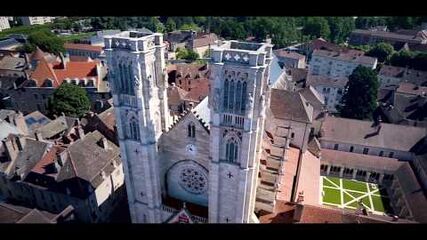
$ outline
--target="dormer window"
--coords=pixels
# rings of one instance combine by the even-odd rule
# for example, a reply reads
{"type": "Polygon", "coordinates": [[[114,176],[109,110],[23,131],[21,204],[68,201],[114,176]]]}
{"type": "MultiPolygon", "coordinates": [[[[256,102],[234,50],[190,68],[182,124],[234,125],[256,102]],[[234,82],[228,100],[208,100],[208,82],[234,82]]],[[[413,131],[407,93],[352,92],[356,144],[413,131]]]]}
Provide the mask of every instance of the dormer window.
{"type": "Polygon", "coordinates": [[[48,79],[46,79],[44,83],[44,87],[53,87],[53,83],[52,80],[48,79]]]}

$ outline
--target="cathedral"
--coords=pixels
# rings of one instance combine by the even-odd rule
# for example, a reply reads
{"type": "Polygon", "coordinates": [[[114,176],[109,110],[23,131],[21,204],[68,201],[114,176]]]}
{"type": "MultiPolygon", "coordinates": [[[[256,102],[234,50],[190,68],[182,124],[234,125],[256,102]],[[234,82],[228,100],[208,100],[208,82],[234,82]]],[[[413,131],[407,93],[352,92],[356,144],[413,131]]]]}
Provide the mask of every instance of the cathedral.
{"type": "Polygon", "coordinates": [[[211,48],[211,58],[209,64],[209,95],[193,108],[188,109],[176,119],[171,116],[167,92],[168,85],[165,61],[165,45],[163,41],[163,35],[159,33],[149,34],[131,31],[126,31],[105,38],[105,48],[109,71],[109,80],[112,91],[122,160],[124,166],[125,178],[132,223],[173,223],[177,222],[198,223],[257,223],[259,218],[255,215],[257,196],[260,192],[260,159],[263,152],[264,133],[268,127],[266,123],[270,109],[270,96],[272,92],[270,81],[271,64],[273,57],[272,44],[232,41],[224,41],[211,48]]]}

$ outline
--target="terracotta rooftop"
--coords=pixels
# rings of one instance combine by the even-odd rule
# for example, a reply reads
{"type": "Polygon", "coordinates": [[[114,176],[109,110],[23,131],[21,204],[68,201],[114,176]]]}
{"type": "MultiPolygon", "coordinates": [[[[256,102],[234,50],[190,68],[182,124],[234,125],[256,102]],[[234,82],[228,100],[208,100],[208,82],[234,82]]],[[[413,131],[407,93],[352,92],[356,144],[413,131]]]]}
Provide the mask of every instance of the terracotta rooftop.
{"type": "Polygon", "coordinates": [[[94,86],[97,86],[98,77],[97,68],[98,61],[90,62],[73,62],[75,61],[66,62],[66,66],[64,70],[62,63],[58,62],[48,63],[46,59],[42,58],[39,62],[36,68],[32,74],[30,78],[36,82],[36,86],[39,87],[45,86],[47,78],[53,81],[53,86],[54,88],[58,87],[62,84],[64,80],[68,78],[72,80],[76,78],[80,79],[87,78],[95,78],[94,86]]]}
{"type": "Polygon", "coordinates": [[[217,39],[218,41],[218,39],[217,35],[213,33],[208,33],[210,34],[204,34],[196,37],[193,41],[193,46],[191,47],[196,48],[208,46],[214,44],[217,39]]]}
{"type": "Polygon", "coordinates": [[[405,68],[403,67],[399,67],[388,65],[383,65],[380,70],[378,75],[381,76],[392,77],[399,78],[403,77],[405,70],[405,68]]]}
{"type": "Polygon", "coordinates": [[[373,57],[365,56],[363,51],[356,50],[352,49],[344,49],[346,50],[338,51],[318,50],[314,50],[313,55],[314,56],[318,56],[331,58],[342,61],[354,62],[355,63],[373,65],[377,62],[377,59],[373,57]]]}
{"type": "Polygon", "coordinates": [[[278,50],[274,50],[274,54],[278,57],[296,59],[298,60],[305,59],[305,56],[296,52],[292,51],[288,51],[283,49],[276,49],[278,50]]]}
{"type": "Polygon", "coordinates": [[[65,49],[73,49],[78,50],[89,51],[101,53],[103,51],[103,47],[101,46],[95,46],[88,44],[83,44],[69,43],[65,43],[64,45],[65,49]]]}
{"type": "Polygon", "coordinates": [[[402,84],[401,82],[399,86],[396,90],[397,93],[400,93],[414,95],[426,96],[427,92],[427,86],[418,86],[412,83],[408,83],[404,82],[402,84]]]}
{"type": "Polygon", "coordinates": [[[190,90],[188,92],[185,96],[184,99],[190,101],[199,102],[207,96],[209,95],[209,80],[207,79],[200,79],[195,85],[193,82],[193,87],[188,89],[190,90]]]}

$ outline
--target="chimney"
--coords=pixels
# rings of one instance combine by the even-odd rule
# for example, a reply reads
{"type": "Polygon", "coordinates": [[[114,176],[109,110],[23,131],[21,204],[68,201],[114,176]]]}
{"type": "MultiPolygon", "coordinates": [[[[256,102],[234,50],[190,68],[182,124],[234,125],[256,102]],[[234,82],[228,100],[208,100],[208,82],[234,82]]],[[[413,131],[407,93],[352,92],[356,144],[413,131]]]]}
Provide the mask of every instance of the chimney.
{"type": "Polygon", "coordinates": [[[76,131],[76,133],[79,139],[83,139],[85,135],[84,132],[83,127],[82,129],[81,125],[79,125],[75,127],[76,131]]]}
{"type": "Polygon", "coordinates": [[[64,56],[61,52],[59,55],[61,62],[63,70],[64,69],[66,69],[66,61],[64,56]]]}
{"type": "Polygon", "coordinates": [[[34,133],[36,141],[37,140],[38,141],[42,141],[43,140],[42,135],[37,129],[34,133]]]}
{"type": "Polygon", "coordinates": [[[24,142],[24,140],[22,136],[16,136],[15,139],[18,150],[21,151],[23,150],[24,142]]]}
{"type": "Polygon", "coordinates": [[[58,153],[56,155],[56,161],[55,161],[61,168],[64,164],[66,159],[66,151],[62,151],[64,152],[58,153]]]}
{"type": "Polygon", "coordinates": [[[302,215],[304,206],[301,204],[297,203],[295,206],[294,212],[293,219],[295,222],[300,222],[302,215]]]}
{"type": "Polygon", "coordinates": [[[103,137],[99,140],[99,144],[103,149],[107,150],[109,148],[108,144],[108,140],[104,137],[103,137]]]}
{"type": "Polygon", "coordinates": [[[10,136],[2,141],[4,146],[5,146],[6,153],[9,160],[10,161],[11,161],[15,160],[19,152],[19,151],[17,147],[11,138],[10,136]]]}

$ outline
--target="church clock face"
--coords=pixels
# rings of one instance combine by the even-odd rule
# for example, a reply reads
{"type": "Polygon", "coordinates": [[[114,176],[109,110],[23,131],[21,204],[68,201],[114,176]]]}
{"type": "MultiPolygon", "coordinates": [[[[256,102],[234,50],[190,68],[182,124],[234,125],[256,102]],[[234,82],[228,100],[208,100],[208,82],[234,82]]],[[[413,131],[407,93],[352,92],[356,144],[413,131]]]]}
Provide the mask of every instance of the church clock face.
{"type": "Polygon", "coordinates": [[[187,153],[195,155],[193,154],[196,154],[197,150],[195,145],[193,144],[188,144],[186,147],[186,149],[187,153]]]}

